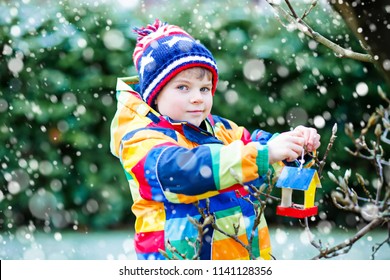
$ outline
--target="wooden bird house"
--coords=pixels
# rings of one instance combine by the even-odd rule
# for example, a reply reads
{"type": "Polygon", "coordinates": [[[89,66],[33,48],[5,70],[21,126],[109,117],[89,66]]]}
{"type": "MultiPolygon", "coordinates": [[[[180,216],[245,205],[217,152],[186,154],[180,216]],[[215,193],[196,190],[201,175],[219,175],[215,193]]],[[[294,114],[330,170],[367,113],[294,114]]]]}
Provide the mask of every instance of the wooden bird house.
{"type": "Polygon", "coordinates": [[[294,167],[285,166],[282,171],[278,180],[275,186],[281,188],[282,195],[281,196],[281,204],[277,208],[277,215],[299,218],[314,216],[318,213],[318,207],[314,205],[316,188],[320,188],[321,184],[316,170],[314,169],[294,167]],[[292,200],[292,195],[293,191],[302,191],[304,194],[304,204],[295,204],[292,200]]]}

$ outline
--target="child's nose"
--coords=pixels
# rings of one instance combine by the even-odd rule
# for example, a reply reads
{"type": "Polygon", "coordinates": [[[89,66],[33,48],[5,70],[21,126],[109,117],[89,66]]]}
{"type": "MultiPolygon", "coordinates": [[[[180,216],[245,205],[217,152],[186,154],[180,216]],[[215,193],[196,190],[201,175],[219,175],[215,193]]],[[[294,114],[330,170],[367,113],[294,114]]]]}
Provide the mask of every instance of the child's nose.
{"type": "Polygon", "coordinates": [[[194,90],[194,91],[191,96],[191,102],[194,103],[198,103],[203,102],[203,96],[201,91],[199,90],[194,90]]]}

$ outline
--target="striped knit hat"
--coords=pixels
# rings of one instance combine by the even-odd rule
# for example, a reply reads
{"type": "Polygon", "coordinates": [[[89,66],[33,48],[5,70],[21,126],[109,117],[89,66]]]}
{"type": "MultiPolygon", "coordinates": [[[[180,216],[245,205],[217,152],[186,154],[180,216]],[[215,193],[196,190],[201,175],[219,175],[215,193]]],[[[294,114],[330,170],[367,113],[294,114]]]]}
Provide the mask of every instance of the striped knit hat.
{"type": "Polygon", "coordinates": [[[137,43],[133,55],[134,63],[139,75],[139,89],[143,99],[146,102],[151,106],[157,95],[170,80],[181,71],[193,67],[203,67],[211,71],[212,75],[212,94],[215,92],[218,79],[218,72],[215,60],[209,50],[203,45],[199,43],[187,33],[179,27],[162,22],[157,19],[153,24],[146,27],[133,29],[138,34],[137,43]]]}

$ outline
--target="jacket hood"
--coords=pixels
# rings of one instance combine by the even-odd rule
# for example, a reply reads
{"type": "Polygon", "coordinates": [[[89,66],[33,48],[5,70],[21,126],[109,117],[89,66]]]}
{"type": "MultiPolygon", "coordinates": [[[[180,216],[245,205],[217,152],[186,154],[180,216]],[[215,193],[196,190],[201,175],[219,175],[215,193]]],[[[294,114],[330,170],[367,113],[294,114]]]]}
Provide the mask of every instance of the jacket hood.
{"type": "Polygon", "coordinates": [[[154,119],[158,120],[160,118],[160,114],[150,107],[147,103],[143,101],[139,93],[132,88],[132,85],[139,83],[137,77],[126,77],[117,79],[116,89],[117,109],[115,114],[111,123],[111,134],[110,149],[112,154],[118,157],[119,155],[120,142],[123,137],[131,128],[133,122],[137,119],[142,119],[148,115],[151,120],[154,119]]]}

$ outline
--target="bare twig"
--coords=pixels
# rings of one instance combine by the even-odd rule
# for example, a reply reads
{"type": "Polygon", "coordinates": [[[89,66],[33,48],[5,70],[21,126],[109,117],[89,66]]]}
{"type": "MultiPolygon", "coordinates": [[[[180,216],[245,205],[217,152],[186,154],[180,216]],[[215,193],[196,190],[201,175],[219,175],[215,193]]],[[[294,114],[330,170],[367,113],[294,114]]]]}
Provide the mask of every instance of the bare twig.
{"type": "Polygon", "coordinates": [[[289,0],[285,0],[285,2],[290,10],[292,14],[292,16],[296,19],[298,19],[299,18],[297,14],[291,4],[289,0]]]}
{"type": "Polygon", "coordinates": [[[317,5],[318,1],[316,0],[312,1],[312,2],[308,10],[305,11],[301,18],[302,20],[307,16],[309,15],[313,8],[317,5]]]}
{"type": "Polygon", "coordinates": [[[238,238],[237,233],[239,229],[239,222],[238,225],[233,225],[236,234],[232,234],[227,232],[219,227],[216,223],[214,218],[210,218],[210,217],[214,217],[210,213],[209,203],[206,204],[206,209],[199,207],[199,205],[196,205],[198,209],[198,211],[201,215],[204,220],[208,220],[212,219],[211,225],[214,229],[228,237],[231,238],[238,243],[244,248],[248,251],[249,254],[251,259],[255,259],[254,258],[250,244],[246,244],[238,238]]]}
{"type": "Polygon", "coordinates": [[[372,253],[371,258],[374,259],[375,259],[375,254],[379,251],[381,247],[387,243],[390,247],[390,236],[388,235],[386,239],[383,242],[375,244],[372,248],[372,253]]]}
{"type": "MultiPolygon", "coordinates": [[[[295,12],[291,15],[278,4],[271,0],[266,0],[274,9],[278,15],[278,17],[281,16],[291,24],[306,35],[313,39],[319,43],[327,47],[335,52],[337,56],[349,58],[364,62],[368,62],[373,63],[375,59],[369,54],[364,54],[352,51],[353,50],[346,49],[326,38],[319,33],[313,30],[307,23],[303,21],[303,19],[298,17],[295,12]]],[[[284,1],[289,4],[290,10],[294,10],[289,2],[290,1],[284,1]]]]}
{"type": "Polygon", "coordinates": [[[305,222],[305,232],[307,233],[309,241],[310,241],[311,245],[320,250],[322,247],[322,243],[320,239],[319,242],[320,243],[315,242],[313,238],[313,234],[312,234],[309,226],[308,219],[306,216],[304,220],[305,222]]]}
{"type": "Polygon", "coordinates": [[[341,254],[346,254],[358,240],[367,234],[367,233],[381,225],[385,221],[383,218],[377,217],[377,218],[373,220],[352,237],[341,243],[337,245],[330,248],[321,249],[319,254],[316,256],[312,259],[331,258],[337,256],[341,254]]]}
{"type": "Polygon", "coordinates": [[[179,252],[176,247],[172,246],[169,240],[166,243],[166,247],[168,251],[172,253],[172,254],[170,257],[167,252],[161,249],[159,249],[159,251],[166,259],[175,260],[179,260],[179,258],[174,254],[176,254],[182,258],[182,259],[186,259],[186,255],[179,252]]]}
{"type": "Polygon", "coordinates": [[[266,201],[262,199],[263,194],[267,199],[271,197],[270,193],[271,193],[274,185],[273,184],[272,172],[269,170],[267,174],[268,186],[266,193],[263,192],[264,188],[265,188],[266,184],[264,184],[258,188],[253,185],[249,185],[253,192],[252,195],[256,198],[257,202],[254,202],[247,197],[244,197],[240,194],[241,197],[246,201],[252,205],[255,212],[255,216],[254,223],[252,227],[251,234],[249,238],[248,243],[250,250],[249,254],[253,257],[254,257],[252,251],[252,246],[255,235],[255,232],[259,225],[260,225],[266,205],[266,201]]]}
{"type": "Polygon", "coordinates": [[[366,201],[370,202],[373,201],[373,198],[371,194],[367,188],[366,188],[363,176],[358,173],[356,173],[356,175],[358,182],[362,188],[366,195],[369,199],[366,201]]]}
{"type": "Polygon", "coordinates": [[[319,167],[317,172],[319,177],[322,178],[322,173],[324,166],[325,166],[327,157],[330,151],[333,146],[335,139],[336,141],[337,135],[336,137],[337,129],[337,123],[335,123],[332,129],[332,134],[328,143],[327,148],[324,154],[323,159],[318,162],[319,167]]]}
{"type": "MultiPolygon", "coordinates": [[[[193,218],[189,216],[188,217],[189,221],[197,228],[198,233],[197,237],[196,242],[193,243],[189,240],[187,240],[188,244],[194,248],[194,253],[195,253],[192,259],[195,260],[199,259],[202,247],[203,247],[203,236],[208,232],[208,228],[205,227],[210,224],[214,221],[214,220],[212,215],[209,215],[204,218],[202,223],[199,222],[193,218]]],[[[199,208],[199,203],[194,203],[198,208],[201,211],[199,208]]]]}

